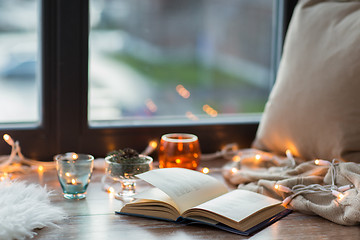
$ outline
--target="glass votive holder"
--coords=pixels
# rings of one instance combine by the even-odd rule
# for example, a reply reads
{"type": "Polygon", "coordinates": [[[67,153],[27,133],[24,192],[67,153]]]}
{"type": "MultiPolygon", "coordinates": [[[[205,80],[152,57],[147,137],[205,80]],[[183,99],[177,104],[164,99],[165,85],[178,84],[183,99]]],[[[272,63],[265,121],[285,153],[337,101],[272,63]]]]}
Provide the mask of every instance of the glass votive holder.
{"type": "Polygon", "coordinates": [[[86,191],[90,181],[93,170],[94,161],[94,157],[92,155],[84,154],[69,153],[54,155],[54,160],[56,163],[57,172],[59,181],[63,191],[64,197],[67,199],[82,199],[86,197],[86,191]]]}
{"type": "Polygon", "coordinates": [[[161,138],[158,155],[159,161],[159,167],[164,168],[177,167],[191,169],[195,170],[198,166],[200,161],[201,152],[198,138],[196,135],[185,133],[172,133],[168,134],[164,134],[161,138]]]}
{"type": "Polygon", "coordinates": [[[115,181],[120,182],[122,187],[121,191],[115,193],[115,198],[121,199],[125,197],[129,197],[133,196],[136,192],[136,181],[138,180],[135,175],[143,173],[148,171],[152,169],[153,160],[150,156],[140,155],[134,158],[125,160],[118,162],[114,159],[114,156],[107,156],[105,159],[105,171],[106,175],[113,179],[115,181]]]}

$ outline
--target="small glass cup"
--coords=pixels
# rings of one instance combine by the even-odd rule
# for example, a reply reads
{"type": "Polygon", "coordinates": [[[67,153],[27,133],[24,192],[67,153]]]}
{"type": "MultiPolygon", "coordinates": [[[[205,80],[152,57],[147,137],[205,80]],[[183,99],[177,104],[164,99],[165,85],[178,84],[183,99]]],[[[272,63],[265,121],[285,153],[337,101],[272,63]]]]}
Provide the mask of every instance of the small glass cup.
{"type": "Polygon", "coordinates": [[[161,137],[158,156],[159,160],[159,167],[162,168],[177,167],[191,169],[195,170],[198,166],[200,162],[201,151],[198,139],[196,135],[184,133],[169,133],[171,134],[166,134],[161,137]]]}
{"type": "Polygon", "coordinates": [[[107,175],[115,181],[121,182],[122,190],[114,195],[119,199],[130,197],[136,193],[136,183],[137,179],[135,175],[151,170],[152,168],[153,159],[149,156],[139,155],[139,158],[131,159],[125,162],[118,162],[112,161],[113,156],[107,156],[105,159],[105,171],[107,175]]]}
{"type": "Polygon", "coordinates": [[[82,199],[86,197],[86,191],[90,181],[93,170],[94,161],[94,157],[92,155],[84,154],[69,153],[54,155],[54,160],[56,163],[57,172],[59,181],[66,199],[82,199]]]}

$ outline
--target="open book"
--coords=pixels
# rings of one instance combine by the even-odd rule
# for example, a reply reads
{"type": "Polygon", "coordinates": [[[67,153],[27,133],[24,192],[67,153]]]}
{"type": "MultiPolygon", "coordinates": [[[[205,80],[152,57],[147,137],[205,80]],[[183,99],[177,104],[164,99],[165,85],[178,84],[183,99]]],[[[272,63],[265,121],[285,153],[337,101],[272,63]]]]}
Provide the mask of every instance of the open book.
{"type": "Polygon", "coordinates": [[[189,224],[198,223],[214,226],[218,228],[243,235],[249,235],[263,228],[276,221],[291,211],[282,206],[282,202],[272,198],[246,190],[234,190],[229,192],[225,185],[213,177],[196,171],[180,168],[166,168],[149,171],[136,176],[151,184],[155,187],[135,195],[135,200],[124,205],[122,209],[117,213],[122,214],[153,218],[189,224]]]}

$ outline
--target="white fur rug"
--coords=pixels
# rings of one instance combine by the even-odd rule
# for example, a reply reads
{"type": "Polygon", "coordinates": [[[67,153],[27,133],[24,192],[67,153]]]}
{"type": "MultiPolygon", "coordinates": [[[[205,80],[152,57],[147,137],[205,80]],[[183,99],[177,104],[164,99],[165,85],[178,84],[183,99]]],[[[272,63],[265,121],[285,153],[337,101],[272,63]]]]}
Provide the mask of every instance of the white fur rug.
{"type": "Polygon", "coordinates": [[[62,209],[55,206],[51,205],[49,197],[52,194],[46,188],[36,184],[28,184],[18,181],[5,181],[0,183],[0,239],[18,239],[33,238],[37,233],[33,230],[49,226],[57,226],[56,223],[64,218],[65,215],[62,209]]]}

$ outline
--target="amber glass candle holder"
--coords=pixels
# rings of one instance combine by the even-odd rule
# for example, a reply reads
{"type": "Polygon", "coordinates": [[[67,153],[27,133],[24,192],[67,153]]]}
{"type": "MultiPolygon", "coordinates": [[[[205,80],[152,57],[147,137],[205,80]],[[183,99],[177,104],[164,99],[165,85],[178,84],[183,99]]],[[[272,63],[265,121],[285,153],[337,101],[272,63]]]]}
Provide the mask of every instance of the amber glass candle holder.
{"type": "Polygon", "coordinates": [[[184,168],[191,169],[195,170],[198,166],[200,161],[201,152],[199,143],[197,135],[182,133],[172,133],[170,134],[164,134],[161,138],[159,149],[159,167],[162,168],[179,167],[184,168]]]}

